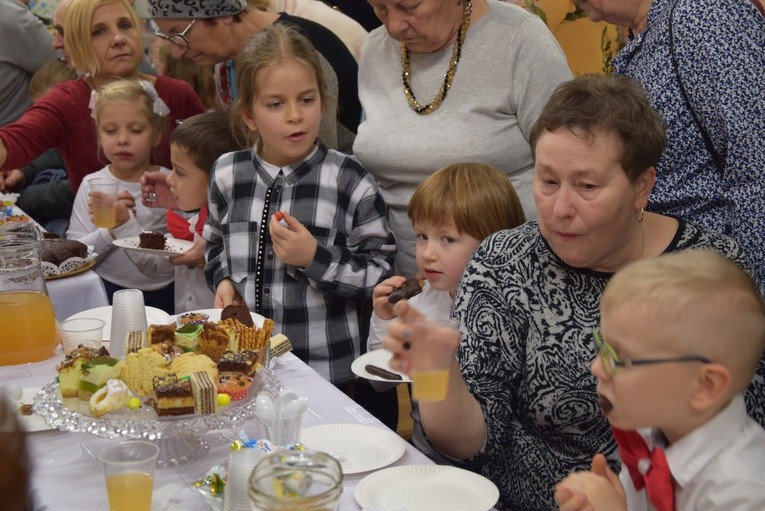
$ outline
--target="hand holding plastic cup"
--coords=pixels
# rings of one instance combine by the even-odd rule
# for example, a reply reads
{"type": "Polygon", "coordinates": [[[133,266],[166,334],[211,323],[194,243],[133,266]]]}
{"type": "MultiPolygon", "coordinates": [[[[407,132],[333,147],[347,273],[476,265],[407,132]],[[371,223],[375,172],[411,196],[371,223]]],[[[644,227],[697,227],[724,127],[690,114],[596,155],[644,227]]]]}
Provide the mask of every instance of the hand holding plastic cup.
{"type": "Polygon", "coordinates": [[[446,399],[451,368],[454,363],[454,353],[443,340],[459,336],[457,320],[447,318],[428,318],[424,317],[414,322],[412,331],[413,339],[411,350],[412,368],[411,372],[412,384],[412,399],[419,401],[436,402],[446,399]]]}
{"type": "Polygon", "coordinates": [[[151,507],[154,470],[159,452],[159,448],[155,444],[145,441],[130,440],[117,443],[104,448],[98,453],[98,457],[102,462],[105,478],[110,511],[150,511],[151,507]]]}
{"type": "Polygon", "coordinates": [[[123,289],[115,292],[113,298],[109,352],[111,356],[120,358],[125,356],[126,338],[130,331],[140,331],[145,335],[148,328],[143,294],[141,290],[135,289],[123,289]]]}
{"type": "Polygon", "coordinates": [[[97,349],[102,346],[103,332],[105,321],[95,318],[75,318],[66,320],[59,325],[64,353],[68,355],[77,349],[79,345],[89,348],[93,348],[97,349]]]}
{"type": "Polygon", "coordinates": [[[107,178],[98,178],[89,180],[88,184],[92,206],[92,216],[95,227],[113,228],[117,225],[115,204],[117,201],[117,195],[119,188],[119,181],[107,178]]]}

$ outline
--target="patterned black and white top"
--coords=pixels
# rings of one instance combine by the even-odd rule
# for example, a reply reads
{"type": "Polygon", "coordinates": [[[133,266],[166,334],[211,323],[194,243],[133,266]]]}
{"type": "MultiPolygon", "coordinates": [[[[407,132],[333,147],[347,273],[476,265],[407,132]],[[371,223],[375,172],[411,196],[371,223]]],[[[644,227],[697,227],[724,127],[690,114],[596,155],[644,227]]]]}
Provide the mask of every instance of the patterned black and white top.
{"type": "MultiPolygon", "coordinates": [[[[482,243],[468,265],[455,299],[454,314],[459,320],[463,337],[458,356],[464,378],[486,416],[487,436],[482,452],[464,464],[494,481],[501,490],[499,508],[525,511],[558,509],[553,500],[554,485],[572,471],[588,469],[594,453],[603,452],[614,469],[618,470],[618,455],[607,421],[598,408],[594,376],[588,370],[596,355],[590,331],[600,323],[599,301],[611,274],[569,267],[555,255],[541,235],[536,222],[530,222],[520,227],[496,233],[482,243]]],[[[692,248],[713,248],[745,268],[749,265],[741,247],[729,237],[701,230],[680,220],[677,234],[666,251],[671,252],[692,248]]],[[[758,402],[749,408],[759,422],[765,422],[765,364],[761,362],[756,391],[758,402]]]]}
{"type": "Polygon", "coordinates": [[[387,223],[385,204],[374,181],[355,158],[321,145],[307,158],[281,170],[262,161],[253,149],[224,154],[214,165],[209,191],[208,217],[203,234],[207,242],[205,276],[215,289],[222,278],[230,278],[250,309],[274,320],[276,332],[283,332],[291,341],[295,354],[323,376],[336,384],[353,379],[350,364],[360,353],[360,325],[367,322],[368,308],[363,306],[370,298],[375,285],[390,274],[395,250],[395,241],[387,223]],[[271,215],[281,210],[286,211],[300,221],[316,239],[318,244],[314,259],[306,269],[283,264],[273,252],[268,226],[271,215]]]}
{"type": "Polygon", "coordinates": [[[657,166],[657,180],[649,201],[648,210],[680,217],[701,227],[730,235],[745,249],[761,288],[765,290],[765,149],[765,19],[754,6],[751,0],[653,0],[647,19],[647,27],[622,49],[612,63],[615,72],[637,79],[644,87],[651,103],[665,121],[667,130],[667,146],[657,166]],[[675,1],[673,20],[674,50],[678,71],[691,104],[717,151],[724,161],[722,174],[717,168],[708,152],[680,91],[678,77],[672,66],[669,36],[669,14],[675,1]]]}

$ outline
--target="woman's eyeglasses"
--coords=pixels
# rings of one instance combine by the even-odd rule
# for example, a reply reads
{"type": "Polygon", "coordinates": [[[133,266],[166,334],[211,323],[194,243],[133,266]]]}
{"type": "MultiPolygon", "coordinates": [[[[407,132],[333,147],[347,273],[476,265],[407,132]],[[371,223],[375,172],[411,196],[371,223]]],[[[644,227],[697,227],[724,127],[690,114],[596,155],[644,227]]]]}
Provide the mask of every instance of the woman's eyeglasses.
{"type": "Polygon", "coordinates": [[[190,43],[186,35],[189,31],[196,21],[194,18],[185,29],[181,32],[174,33],[169,35],[165,33],[158,29],[155,30],[155,35],[176,45],[184,47],[188,47],[190,43]]]}
{"type": "Polygon", "coordinates": [[[641,365],[648,365],[664,363],[679,363],[690,362],[711,363],[711,360],[705,357],[695,355],[691,355],[672,358],[644,359],[621,359],[616,353],[612,346],[602,339],[599,329],[593,329],[592,333],[597,353],[601,360],[601,363],[605,371],[609,376],[613,376],[620,367],[629,367],[641,365]]]}

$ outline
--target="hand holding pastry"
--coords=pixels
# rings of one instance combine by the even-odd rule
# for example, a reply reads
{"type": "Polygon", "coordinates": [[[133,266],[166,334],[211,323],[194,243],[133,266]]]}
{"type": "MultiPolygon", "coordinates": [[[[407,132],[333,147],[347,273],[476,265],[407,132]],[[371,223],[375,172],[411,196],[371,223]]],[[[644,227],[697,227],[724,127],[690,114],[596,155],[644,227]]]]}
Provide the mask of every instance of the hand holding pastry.
{"type": "Polygon", "coordinates": [[[374,288],[372,297],[373,299],[373,306],[375,314],[380,318],[384,320],[394,319],[393,306],[389,300],[390,294],[405,284],[406,278],[402,276],[393,276],[381,282],[374,288]]]}
{"type": "Polygon", "coordinates": [[[294,217],[286,213],[279,211],[271,217],[269,224],[270,234],[275,254],[283,263],[302,268],[308,267],[313,260],[316,252],[317,242],[311,233],[294,217]]]}

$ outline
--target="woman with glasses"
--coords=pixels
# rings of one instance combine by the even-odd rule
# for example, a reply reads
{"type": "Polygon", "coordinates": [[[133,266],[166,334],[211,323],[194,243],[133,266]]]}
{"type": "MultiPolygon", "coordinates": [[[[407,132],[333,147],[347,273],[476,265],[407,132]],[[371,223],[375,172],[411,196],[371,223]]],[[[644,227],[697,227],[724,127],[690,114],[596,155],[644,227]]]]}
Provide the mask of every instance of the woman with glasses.
{"type": "Polygon", "coordinates": [[[265,11],[269,4],[269,0],[212,0],[205,2],[169,0],[148,0],[148,6],[153,22],[158,28],[156,35],[170,42],[170,52],[175,58],[185,57],[204,65],[215,65],[216,86],[221,101],[227,110],[233,104],[238,94],[236,87],[236,59],[244,51],[250,38],[264,28],[273,24],[284,24],[296,27],[309,40],[319,53],[323,71],[328,80],[330,102],[325,110],[330,114],[323,117],[319,137],[326,146],[351,154],[353,142],[361,117],[361,107],[358,96],[357,78],[358,66],[354,57],[340,39],[331,31],[318,23],[282,12],[278,13],[265,11]]]}
{"type": "MultiPolygon", "coordinates": [[[[588,369],[597,354],[591,331],[599,325],[599,301],[604,288],[612,274],[631,261],[677,251],[703,247],[712,248],[742,266],[749,266],[741,247],[728,237],[702,230],[678,218],[643,212],[655,179],[655,165],[664,148],[665,136],[660,117],[650,106],[640,86],[628,78],[612,76],[584,76],[558,86],[531,131],[530,143],[535,157],[533,189],[539,219],[485,239],[467,267],[455,299],[453,313],[459,321],[459,334],[437,338],[431,329],[414,324],[420,314],[403,302],[395,312],[404,321],[391,327],[383,346],[394,352],[393,368],[412,372],[423,366],[417,351],[417,342],[439,342],[456,353],[445,401],[419,404],[424,430],[434,447],[493,480],[501,490],[499,509],[540,510],[557,509],[553,496],[553,485],[573,470],[588,469],[594,453],[603,452],[615,470],[619,461],[608,423],[599,411],[594,378],[588,369]]],[[[758,376],[749,390],[749,412],[761,423],[765,422],[763,363],[758,376]]]]}
{"type": "Polygon", "coordinates": [[[84,176],[103,168],[105,160],[99,154],[94,123],[89,105],[92,93],[99,90],[105,83],[116,78],[143,79],[152,82],[158,94],[170,108],[166,129],[161,142],[154,155],[153,164],[170,167],[169,135],[180,121],[204,111],[203,105],[191,87],[183,81],[171,78],[145,75],[137,72],[143,53],[139,20],[127,0],[73,0],[64,17],[64,46],[80,78],[56,85],[33,105],[19,120],[0,129],[0,170],[10,170],[24,166],[40,154],[51,148],[57,148],[64,160],[75,194],[84,176]]]}

